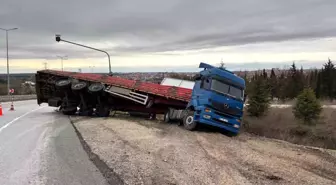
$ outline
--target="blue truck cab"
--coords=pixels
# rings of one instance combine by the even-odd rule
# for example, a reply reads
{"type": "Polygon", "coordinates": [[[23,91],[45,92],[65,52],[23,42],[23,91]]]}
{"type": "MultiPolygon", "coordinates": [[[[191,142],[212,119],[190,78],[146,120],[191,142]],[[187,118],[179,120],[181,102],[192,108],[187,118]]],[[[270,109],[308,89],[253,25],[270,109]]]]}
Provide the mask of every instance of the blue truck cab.
{"type": "Polygon", "coordinates": [[[234,135],[238,135],[242,122],[243,110],[245,98],[244,97],[245,83],[244,79],[227,70],[209,65],[210,64],[200,63],[199,68],[205,68],[196,77],[191,99],[187,106],[188,111],[183,120],[184,125],[189,131],[195,128],[197,124],[204,124],[218,127],[230,132],[234,135]]]}

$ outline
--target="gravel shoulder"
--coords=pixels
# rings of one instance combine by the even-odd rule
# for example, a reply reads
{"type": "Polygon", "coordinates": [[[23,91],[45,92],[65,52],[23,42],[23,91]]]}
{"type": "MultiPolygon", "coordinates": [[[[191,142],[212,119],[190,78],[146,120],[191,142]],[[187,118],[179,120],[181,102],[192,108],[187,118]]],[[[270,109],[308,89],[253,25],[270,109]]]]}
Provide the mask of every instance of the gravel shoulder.
{"type": "Polygon", "coordinates": [[[167,124],[160,121],[151,121],[127,117],[119,116],[112,118],[100,118],[70,117],[73,123],[93,153],[98,155],[101,160],[126,184],[217,184],[332,184],[336,184],[336,151],[296,145],[282,141],[258,137],[243,133],[236,137],[230,137],[212,130],[202,130],[193,132],[187,131],[174,124],[167,124]]]}

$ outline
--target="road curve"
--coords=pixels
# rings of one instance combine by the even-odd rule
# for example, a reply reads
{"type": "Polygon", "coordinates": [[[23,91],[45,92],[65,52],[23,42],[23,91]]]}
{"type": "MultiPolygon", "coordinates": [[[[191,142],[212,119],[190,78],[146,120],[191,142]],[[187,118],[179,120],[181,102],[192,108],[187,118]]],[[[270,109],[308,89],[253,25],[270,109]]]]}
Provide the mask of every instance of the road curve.
{"type": "Polygon", "coordinates": [[[75,132],[69,121],[68,117],[55,112],[53,108],[47,107],[44,105],[38,106],[35,100],[14,102],[14,107],[15,111],[9,111],[10,103],[2,103],[4,115],[0,117],[0,184],[20,185],[31,184],[107,184],[107,182],[94,165],[89,159],[86,153],[83,149],[75,132]]]}

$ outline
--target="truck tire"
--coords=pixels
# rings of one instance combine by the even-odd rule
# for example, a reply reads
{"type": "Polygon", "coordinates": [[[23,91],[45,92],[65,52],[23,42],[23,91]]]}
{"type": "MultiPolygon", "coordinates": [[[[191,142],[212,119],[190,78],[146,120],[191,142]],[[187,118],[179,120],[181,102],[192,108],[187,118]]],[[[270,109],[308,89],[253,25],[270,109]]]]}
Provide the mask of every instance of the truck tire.
{"type": "Polygon", "coordinates": [[[87,86],[86,82],[82,82],[84,81],[72,84],[71,89],[76,92],[83,91],[87,86]]]}
{"type": "Polygon", "coordinates": [[[102,92],[104,88],[104,85],[100,83],[93,83],[95,84],[91,84],[88,89],[90,90],[88,91],[94,94],[96,94],[102,92]]]}
{"type": "Polygon", "coordinates": [[[196,128],[197,124],[198,123],[194,121],[194,112],[192,111],[187,111],[187,112],[183,118],[183,125],[186,130],[194,130],[196,128]]]}
{"type": "Polygon", "coordinates": [[[170,121],[170,114],[169,116],[170,111],[169,110],[165,113],[164,117],[164,121],[165,123],[169,123],[170,121]]]}
{"type": "Polygon", "coordinates": [[[55,84],[56,88],[61,89],[68,89],[71,85],[71,81],[68,79],[61,79],[63,80],[59,80],[55,82],[55,84]]]}

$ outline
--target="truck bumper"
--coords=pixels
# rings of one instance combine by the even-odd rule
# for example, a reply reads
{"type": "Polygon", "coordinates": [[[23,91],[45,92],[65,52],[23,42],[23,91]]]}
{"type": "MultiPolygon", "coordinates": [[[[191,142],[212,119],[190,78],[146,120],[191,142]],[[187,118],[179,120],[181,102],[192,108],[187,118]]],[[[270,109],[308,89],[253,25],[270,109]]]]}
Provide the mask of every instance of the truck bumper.
{"type": "Polygon", "coordinates": [[[221,128],[227,131],[231,132],[235,134],[238,134],[240,129],[241,124],[240,123],[237,119],[238,118],[229,118],[221,115],[215,114],[213,110],[209,109],[212,111],[210,112],[205,112],[205,108],[203,108],[198,115],[195,115],[195,121],[197,121],[199,123],[213,126],[221,128]]]}

